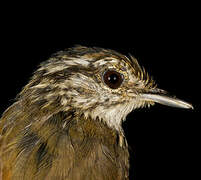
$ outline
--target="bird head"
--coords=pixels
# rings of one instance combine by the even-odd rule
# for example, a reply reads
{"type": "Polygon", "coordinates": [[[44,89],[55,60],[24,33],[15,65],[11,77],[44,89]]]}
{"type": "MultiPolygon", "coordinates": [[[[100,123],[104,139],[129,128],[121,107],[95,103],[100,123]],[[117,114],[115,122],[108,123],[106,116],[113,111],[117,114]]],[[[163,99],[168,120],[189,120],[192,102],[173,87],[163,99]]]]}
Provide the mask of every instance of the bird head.
{"type": "Polygon", "coordinates": [[[76,46],[76,47],[61,51],[55,54],[47,61],[41,64],[39,68],[34,74],[30,82],[23,90],[20,95],[22,97],[29,98],[31,102],[40,105],[41,108],[52,106],[58,111],[68,111],[72,110],[78,114],[82,114],[86,118],[90,117],[95,120],[99,120],[105,122],[110,127],[118,130],[121,129],[122,122],[131,111],[137,108],[153,105],[156,102],[161,104],[183,108],[192,108],[192,105],[173,97],[168,96],[166,92],[158,88],[152,79],[138,63],[136,59],[131,56],[127,57],[115,51],[101,48],[91,48],[80,46],[76,46]]]}

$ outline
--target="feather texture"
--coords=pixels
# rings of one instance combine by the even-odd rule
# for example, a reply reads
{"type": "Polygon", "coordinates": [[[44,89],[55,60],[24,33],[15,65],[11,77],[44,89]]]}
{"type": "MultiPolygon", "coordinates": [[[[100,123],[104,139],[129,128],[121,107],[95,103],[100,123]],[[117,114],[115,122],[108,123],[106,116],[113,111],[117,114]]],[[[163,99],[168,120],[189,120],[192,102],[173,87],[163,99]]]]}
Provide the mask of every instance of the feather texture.
{"type": "Polygon", "coordinates": [[[89,48],[81,46],[77,46],[54,54],[50,59],[42,63],[31,79],[18,96],[15,103],[6,110],[3,115],[0,122],[0,157],[1,175],[3,180],[41,180],[45,179],[70,180],[108,180],[124,180],[128,179],[129,169],[129,155],[126,140],[121,126],[122,122],[131,111],[136,108],[142,107],[147,104],[154,104],[140,99],[138,94],[143,91],[145,92],[149,89],[154,89],[154,83],[140,66],[134,56],[129,58],[115,51],[99,48],[89,48]],[[119,73],[123,78],[122,85],[117,89],[111,89],[104,83],[103,74],[107,70],[114,70],[119,73]]]}

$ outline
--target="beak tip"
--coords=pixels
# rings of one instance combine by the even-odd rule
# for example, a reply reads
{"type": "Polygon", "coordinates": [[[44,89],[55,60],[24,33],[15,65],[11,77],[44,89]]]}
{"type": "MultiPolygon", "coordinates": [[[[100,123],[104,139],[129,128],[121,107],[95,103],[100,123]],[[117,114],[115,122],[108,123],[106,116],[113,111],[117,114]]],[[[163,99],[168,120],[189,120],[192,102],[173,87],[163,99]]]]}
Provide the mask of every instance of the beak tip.
{"type": "Polygon", "coordinates": [[[194,110],[194,108],[192,104],[190,104],[192,105],[188,108],[194,110]]]}
{"type": "MultiPolygon", "coordinates": [[[[183,106],[183,108],[188,109],[194,110],[194,108],[192,104],[188,103],[185,102],[185,106],[183,106]]],[[[182,107],[181,106],[181,108],[182,108],[182,107]]]]}

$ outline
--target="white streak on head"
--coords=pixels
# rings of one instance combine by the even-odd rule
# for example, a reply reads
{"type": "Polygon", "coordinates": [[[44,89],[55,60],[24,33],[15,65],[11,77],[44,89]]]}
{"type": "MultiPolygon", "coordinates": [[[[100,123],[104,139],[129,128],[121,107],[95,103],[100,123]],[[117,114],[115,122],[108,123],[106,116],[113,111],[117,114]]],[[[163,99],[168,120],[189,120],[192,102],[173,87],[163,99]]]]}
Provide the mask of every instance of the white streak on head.
{"type": "Polygon", "coordinates": [[[100,60],[99,60],[94,63],[94,66],[99,67],[97,66],[101,66],[108,63],[108,62],[116,64],[114,63],[118,63],[118,60],[114,58],[105,58],[100,60]]]}
{"type": "Polygon", "coordinates": [[[61,66],[52,67],[47,69],[48,71],[43,75],[46,75],[60,71],[64,70],[66,67],[64,66],[59,65],[61,66]]]}
{"type": "Polygon", "coordinates": [[[90,62],[89,63],[89,59],[83,57],[81,58],[68,57],[67,59],[63,59],[63,63],[61,66],[61,63],[57,64],[58,63],[54,63],[53,66],[51,63],[46,65],[46,66],[40,68],[39,70],[47,69],[46,70],[48,71],[43,75],[46,75],[60,71],[61,71],[69,67],[74,66],[82,66],[86,67],[89,66],[90,62]]]}
{"type": "Polygon", "coordinates": [[[61,100],[61,104],[65,106],[68,102],[66,98],[64,96],[61,100]]]}
{"type": "Polygon", "coordinates": [[[85,67],[89,65],[90,64],[89,59],[83,57],[81,58],[75,58],[71,57],[67,60],[65,60],[65,64],[68,65],[78,65],[85,66],[85,67]]]}
{"type": "Polygon", "coordinates": [[[41,83],[37,85],[36,85],[30,88],[33,88],[31,89],[36,88],[44,88],[48,86],[50,84],[45,83],[41,83]]]}

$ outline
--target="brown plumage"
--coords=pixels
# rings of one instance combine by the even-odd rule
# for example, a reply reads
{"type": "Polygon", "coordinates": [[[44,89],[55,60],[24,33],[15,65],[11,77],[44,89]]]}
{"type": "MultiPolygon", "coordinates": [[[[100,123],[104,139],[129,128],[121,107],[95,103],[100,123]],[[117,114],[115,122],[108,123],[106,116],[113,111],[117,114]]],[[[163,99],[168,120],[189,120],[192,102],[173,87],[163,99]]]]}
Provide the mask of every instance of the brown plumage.
{"type": "Polygon", "coordinates": [[[14,179],[15,180],[41,180],[45,179],[70,180],[124,180],[129,179],[129,156],[127,144],[121,124],[129,112],[136,108],[154,104],[156,102],[167,105],[186,108],[192,108],[191,105],[175,98],[168,97],[165,91],[158,89],[153,81],[144,70],[132,56],[129,58],[115,51],[98,48],[89,48],[81,46],[77,46],[54,54],[50,59],[42,63],[29,82],[18,96],[15,103],[4,112],[0,121],[0,153],[1,179],[6,180],[14,179]]]}

